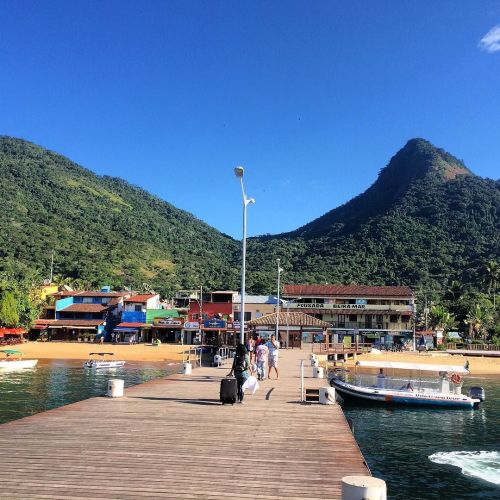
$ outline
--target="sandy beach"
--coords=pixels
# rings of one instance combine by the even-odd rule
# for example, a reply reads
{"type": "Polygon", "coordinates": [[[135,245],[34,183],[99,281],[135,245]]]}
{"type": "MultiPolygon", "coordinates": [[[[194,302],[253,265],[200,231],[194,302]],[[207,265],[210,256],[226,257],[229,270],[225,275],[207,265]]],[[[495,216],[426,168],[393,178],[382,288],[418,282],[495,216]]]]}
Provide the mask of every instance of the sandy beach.
{"type": "Polygon", "coordinates": [[[190,347],[176,344],[163,344],[158,347],[154,347],[149,344],[120,345],[104,344],[104,345],[88,343],[52,342],[28,342],[23,344],[10,347],[14,349],[18,349],[23,352],[25,358],[50,359],[69,359],[84,360],[89,358],[89,353],[94,352],[111,352],[115,354],[115,358],[127,361],[183,361],[183,353],[190,347]]]}
{"type": "MultiPolygon", "coordinates": [[[[113,352],[116,358],[128,361],[182,361],[184,353],[190,346],[174,344],[163,344],[157,348],[147,344],[123,345],[77,343],[63,342],[29,342],[18,346],[12,346],[24,352],[24,358],[51,359],[70,359],[83,360],[88,358],[90,352],[113,352]]],[[[381,360],[454,365],[463,366],[468,359],[471,375],[500,375],[500,358],[478,357],[445,354],[441,352],[429,353],[413,353],[409,352],[401,353],[385,352],[379,355],[365,354],[358,356],[358,360],[381,360]]],[[[309,350],[304,348],[304,359],[308,358],[309,350]]],[[[354,364],[351,359],[348,364],[354,364]]]]}
{"type": "MultiPolygon", "coordinates": [[[[469,368],[471,376],[490,375],[495,375],[500,376],[500,358],[456,355],[452,355],[440,352],[422,353],[417,353],[407,352],[401,353],[385,352],[379,355],[371,354],[365,354],[358,356],[358,360],[391,361],[395,361],[430,364],[441,364],[463,366],[469,360],[469,368]]],[[[354,363],[351,359],[349,363],[352,366],[354,363]]]]}

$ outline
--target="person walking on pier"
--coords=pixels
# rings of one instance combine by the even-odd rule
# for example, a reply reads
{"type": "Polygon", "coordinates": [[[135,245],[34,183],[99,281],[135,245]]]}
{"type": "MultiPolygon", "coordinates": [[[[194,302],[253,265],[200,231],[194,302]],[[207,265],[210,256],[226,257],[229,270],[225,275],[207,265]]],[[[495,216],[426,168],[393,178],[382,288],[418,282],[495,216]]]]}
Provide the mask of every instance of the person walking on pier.
{"type": "Polygon", "coordinates": [[[249,377],[250,359],[247,350],[244,344],[238,344],[236,350],[235,358],[234,358],[231,370],[228,376],[232,376],[233,372],[237,382],[238,400],[239,403],[243,403],[244,396],[244,392],[242,387],[245,381],[249,377]]]}
{"type": "Polygon", "coordinates": [[[274,368],[276,372],[277,379],[279,379],[278,364],[279,347],[279,343],[276,339],[275,335],[273,334],[267,345],[269,351],[268,364],[269,362],[268,377],[270,380],[271,376],[271,369],[274,368]]]}
{"type": "Polygon", "coordinates": [[[257,367],[257,377],[259,381],[264,380],[266,372],[266,362],[269,355],[269,350],[265,343],[260,343],[256,348],[255,354],[257,367]]]}

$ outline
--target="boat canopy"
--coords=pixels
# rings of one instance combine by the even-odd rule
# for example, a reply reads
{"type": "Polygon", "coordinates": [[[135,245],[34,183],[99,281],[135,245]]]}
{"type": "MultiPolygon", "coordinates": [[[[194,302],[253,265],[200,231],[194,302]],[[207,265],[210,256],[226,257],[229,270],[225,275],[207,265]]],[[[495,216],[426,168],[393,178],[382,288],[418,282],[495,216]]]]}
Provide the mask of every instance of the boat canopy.
{"type": "Polygon", "coordinates": [[[464,366],[433,364],[426,364],[403,362],[379,361],[358,361],[355,365],[360,367],[381,368],[390,368],[404,370],[430,371],[435,372],[452,372],[464,374],[468,374],[469,370],[464,366]]]}
{"type": "Polygon", "coordinates": [[[108,352],[92,352],[88,354],[91,355],[98,355],[102,356],[107,355],[114,355],[114,353],[108,352]]]}
{"type": "Polygon", "coordinates": [[[7,349],[5,350],[0,350],[0,352],[5,354],[8,355],[19,355],[24,354],[20,351],[16,350],[7,349]]]}

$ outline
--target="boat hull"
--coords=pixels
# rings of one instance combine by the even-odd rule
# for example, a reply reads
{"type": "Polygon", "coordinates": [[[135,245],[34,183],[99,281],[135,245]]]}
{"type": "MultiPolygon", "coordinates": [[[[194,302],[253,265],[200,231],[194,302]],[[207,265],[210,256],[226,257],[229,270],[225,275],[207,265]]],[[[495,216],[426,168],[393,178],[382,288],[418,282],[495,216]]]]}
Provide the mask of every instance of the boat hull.
{"type": "Polygon", "coordinates": [[[2,360],[0,363],[0,370],[4,371],[8,371],[34,368],[37,364],[39,360],[14,360],[10,361],[2,360]]]}
{"type": "Polygon", "coordinates": [[[84,368],[96,370],[97,369],[109,369],[118,368],[124,366],[125,362],[126,361],[110,361],[108,362],[104,361],[90,362],[88,361],[83,364],[84,368]]]}
{"type": "Polygon", "coordinates": [[[337,391],[343,399],[356,402],[392,405],[423,406],[434,406],[444,408],[473,408],[481,402],[463,395],[445,394],[431,394],[418,392],[398,391],[360,387],[352,385],[337,379],[333,379],[329,382],[337,391]]]}

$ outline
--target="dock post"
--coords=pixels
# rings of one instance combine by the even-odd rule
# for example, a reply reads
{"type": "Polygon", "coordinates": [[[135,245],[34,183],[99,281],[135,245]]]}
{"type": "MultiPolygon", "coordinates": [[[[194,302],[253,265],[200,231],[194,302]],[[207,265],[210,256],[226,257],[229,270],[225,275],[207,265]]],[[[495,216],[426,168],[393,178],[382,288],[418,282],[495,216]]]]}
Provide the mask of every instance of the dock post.
{"type": "Polygon", "coordinates": [[[384,480],[368,476],[346,476],[342,478],[342,500],[387,500],[387,488],[384,480]]]}
{"type": "Polygon", "coordinates": [[[107,396],[113,398],[123,397],[124,393],[124,380],[120,379],[111,379],[108,381],[108,385],[107,396]]]}

